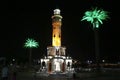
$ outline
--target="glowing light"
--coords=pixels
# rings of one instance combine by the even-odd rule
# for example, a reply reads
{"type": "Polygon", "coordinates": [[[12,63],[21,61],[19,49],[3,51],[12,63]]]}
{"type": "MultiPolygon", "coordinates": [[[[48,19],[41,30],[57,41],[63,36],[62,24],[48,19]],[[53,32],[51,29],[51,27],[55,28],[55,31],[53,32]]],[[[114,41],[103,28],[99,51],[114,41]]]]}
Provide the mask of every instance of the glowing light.
{"type": "Polygon", "coordinates": [[[61,46],[61,42],[59,37],[53,37],[53,46],[61,46]]]}
{"type": "Polygon", "coordinates": [[[109,18],[107,14],[109,12],[102,10],[97,10],[97,8],[93,9],[89,11],[87,11],[83,14],[85,14],[82,19],[81,21],[86,20],[89,22],[91,22],[93,24],[93,28],[99,28],[99,24],[103,24],[102,20],[107,20],[105,19],[109,18]]]}
{"type": "Polygon", "coordinates": [[[28,48],[32,48],[35,47],[35,48],[39,46],[38,43],[39,42],[37,42],[33,39],[28,38],[26,41],[24,46],[27,48],[28,46],[28,48]]]}
{"type": "Polygon", "coordinates": [[[55,9],[54,12],[54,14],[60,14],[60,10],[59,9],[55,9]]]}
{"type": "Polygon", "coordinates": [[[56,61],[55,64],[55,71],[60,71],[60,63],[56,61]]]}

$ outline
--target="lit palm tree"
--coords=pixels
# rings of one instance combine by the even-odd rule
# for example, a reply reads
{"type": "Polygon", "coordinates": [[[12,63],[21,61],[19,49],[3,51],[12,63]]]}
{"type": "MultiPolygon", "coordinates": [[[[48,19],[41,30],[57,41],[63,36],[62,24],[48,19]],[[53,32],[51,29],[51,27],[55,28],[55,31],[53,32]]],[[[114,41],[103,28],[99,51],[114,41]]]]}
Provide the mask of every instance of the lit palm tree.
{"type": "Polygon", "coordinates": [[[103,24],[102,20],[105,20],[110,17],[108,15],[107,13],[109,12],[103,10],[99,10],[96,8],[93,9],[89,11],[86,11],[84,14],[83,19],[82,17],[81,21],[86,20],[89,22],[91,22],[92,26],[93,24],[93,29],[95,33],[95,50],[96,58],[97,68],[99,69],[100,66],[99,61],[100,63],[99,52],[99,42],[98,31],[100,24],[103,24]]]}
{"type": "Polygon", "coordinates": [[[30,49],[29,60],[29,66],[31,66],[32,53],[32,48],[37,48],[39,46],[38,41],[37,43],[34,39],[28,38],[25,43],[24,46],[25,47],[30,49]]]}

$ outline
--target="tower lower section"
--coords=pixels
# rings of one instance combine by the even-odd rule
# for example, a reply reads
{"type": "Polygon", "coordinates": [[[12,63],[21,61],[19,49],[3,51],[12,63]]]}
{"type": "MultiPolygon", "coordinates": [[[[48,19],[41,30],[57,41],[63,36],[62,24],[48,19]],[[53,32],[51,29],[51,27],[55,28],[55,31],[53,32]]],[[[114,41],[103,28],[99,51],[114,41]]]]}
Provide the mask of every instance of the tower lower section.
{"type": "Polygon", "coordinates": [[[65,49],[67,48],[63,47],[58,47],[58,48],[50,46],[48,47],[47,48],[47,56],[45,58],[41,59],[41,69],[45,70],[47,73],[62,72],[71,71],[72,69],[72,58],[71,57],[67,57],[65,54],[65,49]]]}

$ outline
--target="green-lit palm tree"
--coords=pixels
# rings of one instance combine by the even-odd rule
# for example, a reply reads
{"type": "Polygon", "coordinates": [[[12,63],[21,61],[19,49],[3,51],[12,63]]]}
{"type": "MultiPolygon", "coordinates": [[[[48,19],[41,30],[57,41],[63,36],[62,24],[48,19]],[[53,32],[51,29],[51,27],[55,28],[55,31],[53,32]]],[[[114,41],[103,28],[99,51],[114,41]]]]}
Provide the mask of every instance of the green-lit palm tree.
{"type": "Polygon", "coordinates": [[[30,49],[29,60],[29,66],[31,66],[32,53],[32,48],[37,48],[39,46],[38,42],[37,42],[33,39],[32,38],[28,38],[25,43],[24,46],[25,48],[29,48],[30,49]]]}
{"type": "Polygon", "coordinates": [[[93,26],[93,29],[95,33],[95,48],[96,60],[98,70],[100,66],[99,62],[100,60],[99,53],[99,40],[98,31],[100,24],[104,24],[103,23],[102,21],[107,19],[108,17],[109,19],[108,12],[101,9],[102,10],[99,9],[98,11],[97,7],[95,8],[91,9],[93,10],[87,11],[85,12],[83,17],[82,17],[81,21],[87,20],[89,23],[90,21],[93,26]]]}

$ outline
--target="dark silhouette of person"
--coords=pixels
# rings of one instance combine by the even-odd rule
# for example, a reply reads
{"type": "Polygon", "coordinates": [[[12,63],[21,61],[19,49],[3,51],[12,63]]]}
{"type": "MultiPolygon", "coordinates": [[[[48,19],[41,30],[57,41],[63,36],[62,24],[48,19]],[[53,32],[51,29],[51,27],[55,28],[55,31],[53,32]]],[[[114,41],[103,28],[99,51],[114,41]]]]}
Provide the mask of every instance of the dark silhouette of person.
{"type": "Polygon", "coordinates": [[[12,80],[16,80],[17,76],[17,68],[15,63],[13,66],[12,64],[11,72],[12,76],[12,80]]]}
{"type": "Polygon", "coordinates": [[[3,73],[1,73],[2,79],[3,80],[8,80],[8,76],[9,70],[7,65],[5,63],[5,66],[4,64],[1,72],[3,73]]]}

